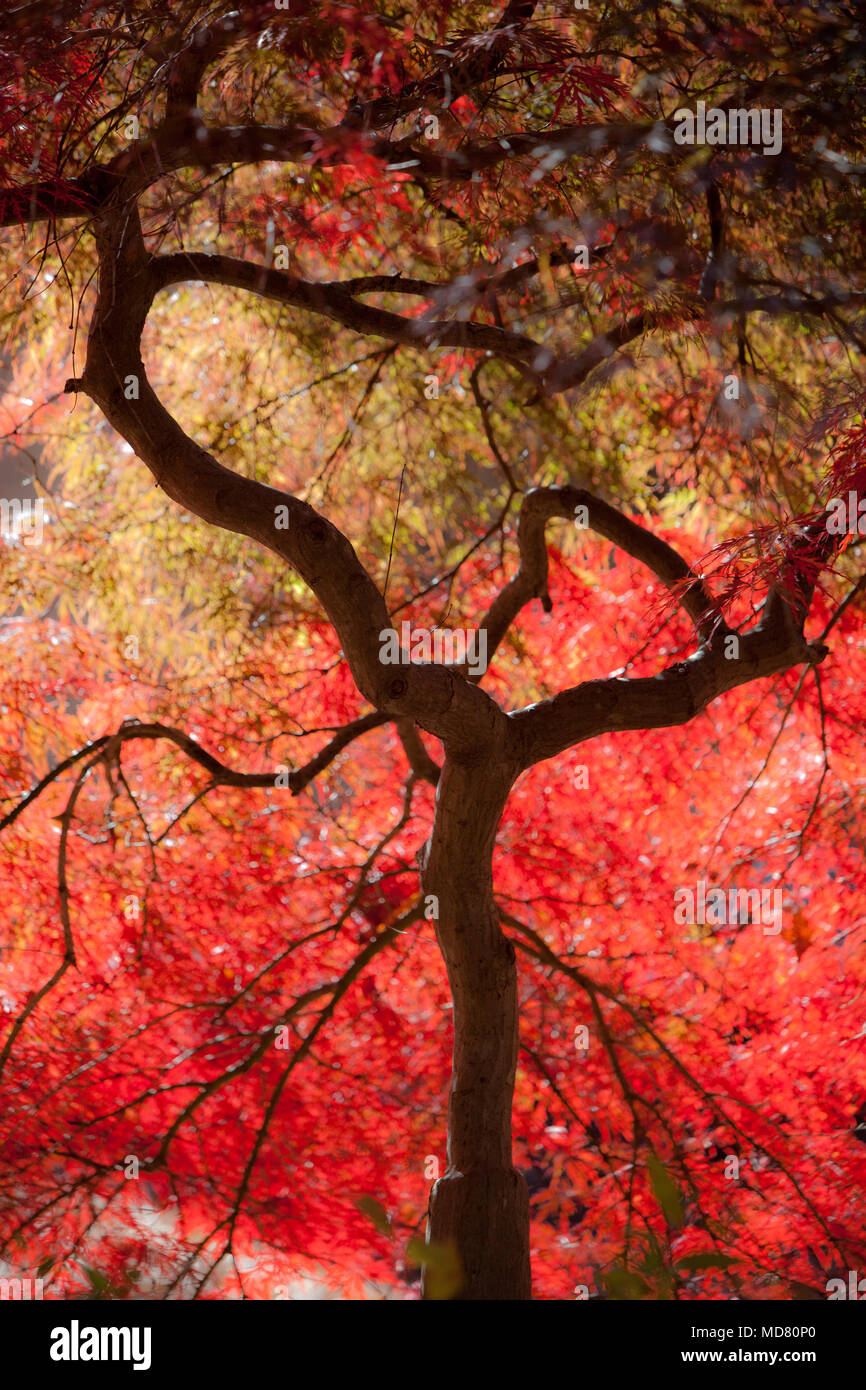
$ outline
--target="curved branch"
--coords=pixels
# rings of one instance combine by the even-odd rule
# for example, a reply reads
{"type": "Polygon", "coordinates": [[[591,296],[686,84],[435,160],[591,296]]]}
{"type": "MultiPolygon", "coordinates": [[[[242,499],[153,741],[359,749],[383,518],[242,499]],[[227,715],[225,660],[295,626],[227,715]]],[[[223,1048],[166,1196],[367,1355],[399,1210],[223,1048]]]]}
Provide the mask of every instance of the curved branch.
{"type": "Polygon", "coordinates": [[[589,681],[508,716],[524,769],[597,735],[608,732],[669,727],[687,723],[723,693],[764,676],[780,673],[800,663],[819,664],[829,652],[820,642],[807,643],[797,625],[791,607],[778,593],[772,592],[765,605],[764,616],[753,631],[738,635],[738,654],[729,658],[716,640],[693,656],[649,678],[612,678],[589,681]]]}
{"type": "MultiPolygon", "coordinates": [[[[123,743],[139,739],[149,740],[168,739],[211,774],[213,786],[252,788],[275,787],[275,772],[259,773],[239,772],[222,763],[182,730],[159,722],[149,723],[126,721],[115,734],[103,736],[87,744],[65,759],[39,780],[31,790],[0,822],[0,832],[12,824],[41,793],[77,762],[89,755],[108,756],[123,743]]],[[[303,767],[289,772],[287,781],[290,790],[295,796],[334,760],[337,754],[358,736],[389,721],[389,716],[375,710],[347,724],[303,767]]]]}
{"type": "Polygon", "coordinates": [[[0,1077],[4,1070],[14,1045],[29,1018],[48,994],[54,989],[70,968],[77,965],[69,906],[69,892],[67,876],[68,838],[76,804],[88,776],[103,755],[99,750],[79,771],[61,818],[61,831],[58,852],[58,890],[64,949],[62,958],[56,970],[42,986],[31,993],[14,1022],[0,1054],[0,1077]]]}
{"type": "Polygon", "coordinates": [[[607,539],[646,566],[670,589],[680,591],[679,602],[692,619],[699,636],[706,640],[714,629],[726,636],[729,630],[717,611],[715,601],[700,579],[673,547],[614,508],[579,487],[569,485],[561,487],[534,488],[524,496],[520,510],[517,533],[519,564],[517,573],[495,599],[481,623],[487,632],[488,660],[499,645],[512,622],[524,605],[537,597],[546,611],[551,611],[552,603],[548,590],[548,556],[545,535],[546,522],[555,517],[574,519],[578,507],[586,508],[588,528],[607,539]]]}
{"type": "MultiPolygon", "coordinates": [[[[241,289],[276,302],[293,305],[325,317],[361,335],[376,335],[392,342],[415,347],[458,347],[489,354],[512,364],[546,395],[553,395],[581,384],[597,366],[608,359],[621,347],[641,336],[649,328],[645,314],[639,313],[597,336],[579,352],[558,359],[549,348],[533,339],[498,326],[463,320],[411,318],[358,301],[356,293],[390,290],[432,298],[437,287],[422,281],[402,281],[395,277],[362,277],[344,282],[310,282],[270,268],[227,256],[196,252],[185,252],[153,257],[150,263],[154,292],[180,282],[199,281],[241,289]]],[[[495,275],[479,282],[480,294],[518,271],[520,280],[537,271],[537,262],[529,262],[500,277],[495,275]]]]}
{"type": "MultiPolygon", "coordinates": [[[[189,252],[154,257],[150,266],[156,290],[185,281],[199,281],[245,290],[267,299],[309,310],[360,334],[378,336],[403,345],[459,347],[495,353],[534,378],[553,362],[553,354],[532,339],[492,325],[471,322],[408,317],[358,301],[354,296],[359,292],[385,289],[402,290],[402,284],[385,277],[361,277],[360,282],[307,282],[289,274],[228,256],[189,252]]],[[[428,287],[422,282],[407,281],[406,293],[427,295],[428,287]]]]}
{"type": "MultiPolygon", "coordinates": [[[[67,387],[86,391],[146,465],[168,496],[207,522],[250,537],[283,557],[311,588],[332,623],[360,693],[383,714],[411,718],[456,751],[477,751],[504,716],[491,698],[467,681],[457,668],[409,663],[382,664],[382,633],[391,627],[385,600],[346,536],[305,501],[229,470],[187,436],[158,399],[147,378],[141,355],[141,335],[160,277],[145,249],[137,208],[125,191],[98,226],[99,284],[83,377],[67,387]]],[[[262,269],[244,265],[243,283],[253,287],[262,269]]]]}
{"type": "Polygon", "coordinates": [[[83,758],[104,748],[111,740],[112,735],[105,735],[85,745],[62,761],[34,785],[21,801],[17,803],[13,810],[0,820],[0,833],[15,821],[32,802],[36,800],[44,789],[83,758]]]}

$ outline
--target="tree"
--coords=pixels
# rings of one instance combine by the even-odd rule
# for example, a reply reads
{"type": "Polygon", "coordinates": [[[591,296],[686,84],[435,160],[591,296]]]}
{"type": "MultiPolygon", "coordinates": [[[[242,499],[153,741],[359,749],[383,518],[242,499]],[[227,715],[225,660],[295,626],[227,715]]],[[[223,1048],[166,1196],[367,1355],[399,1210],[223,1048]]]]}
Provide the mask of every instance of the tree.
{"type": "MultiPolygon", "coordinates": [[[[429,1197],[428,1293],[454,1250],[462,1298],[528,1298],[530,1289],[529,1195],[512,1155],[512,1114],[519,1045],[517,941],[582,992],[623,1109],[612,1132],[636,1157],[670,1231],[683,1224],[682,1197],[657,1152],[667,1129],[618,1047],[603,1000],[645,1029],[646,1009],[628,1003],[626,982],[571,965],[502,901],[492,863],[521,787],[542,764],[603,736],[665,756],[648,731],[688,726],[723,696],[734,719],[750,684],[773,676],[821,690],[818,670],[856,595],[856,533],[829,526],[835,497],[863,490],[858,362],[862,265],[847,236],[859,226],[863,123],[861,19],[846,5],[787,7],[785,25],[746,3],[594,13],[514,0],[493,17],[484,5],[396,6],[107,6],[76,2],[15,8],[0,31],[9,73],[3,136],[9,177],[0,199],[11,276],[38,256],[23,308],[16,303],[10,345],[21,352],[41,331],[42,378],[111,425],[166,497],[206,526],[152,518],[156,546],[126,575],[74,533],[95,590],[64,599],[72,622],[94,605],[121,623],[136,582],[185,581],[173,617],[192,657],[191,612],[217,608],[228,641],[240,610],[268,636],[255,657],[267,698],[276,704],[283,661],[268,629],[303,623],[307,651],[339,668],[341,684],[319,691],[315,728],[330,735],[301,769],[243,771],[206,748],[215,729],[274,742],[273,718],[200,701],[202,737],[163,718],[125,720],[116,695],[93,689],[104,656],[89,650],[77,698],[111,719],[86,746],[67,749],[5,817],[8,826],[69,772],[72,790],[60,813],[59,900],[65,954],[14,1014],[1,1057],[6,1065],[78,963],[67,860],[88,774],[103,767],[111,797],[135,798],[120,761],[126,744],[166,739],[209,773],[209,786],[303,791],[360,737],[393,728],[409,771],[404,806],[334,918],[363,914],[370,935],[331,981],[308,984],[237,1062],[198,1082],[195,1100],[171,1117],[148,1161],[157,1173],[200,1105],[222,1091],[238,1066],[269,1073],[275,1030],[299,1024],[223,1223],[231,1255],[273,1113],[340,1002],[386,945],[423,920],[434,926],[454,1009],[447,1166],[429,1197]],[[541,681],[524,660],[557,598],[566,624],[582,625],[570,553],[550,564],[548,526],[558,519],[609,542],[623,556],[609,589],[628,578],[627,641],[658,644],[651,659],[626,648],[617,673],[556,683],[553,652],[540,659],[541,681]],[[366,384],[311,487],[291,441],[315,449],[317,414],[280,389],[268,400],[241,353],[246,340],[262,354],[289,332],[291,366],[340,379],[330,400],[345,401],[345,345],[374,339],[366,384]],[[437,788],[414,893],[407,895],[404,834],[422,784],[437,788]],[[55,295],[65,291],[87,331],[84,364],[63,377],[55,295]],[[355,443],[385,388],[386,447],[355,443]],[[209,303],[222,333],[224,360],[215,362],[199,317],[209,303]],[[252,576],[230,578],[249,553],[240,536],[267,550],[252,576]],[[431,639],[447,615],[452,639],[443,662],[431,639]],[[191,558],[206,568],[200,586],[183,569],[191,558]],[[410,602],[424,626],[396,620],[410,602]],[[372,865],[385,883],[370,902],[372,865]],[[426,452],[430,475],[408,466],[426,452]]],[[[63,492],[80,493],[113,537],[142,497],[139,467],[101,437],[96,461],[74,461],[84,435],[64,445],[63,492]],[[108,457],[122,481],[108,498],[95,495],[108,457]]],[[[671,1276],[671,1261],[649,1223],[642,1274],[621,1268],[619,1290],[671,1276]]],[[[693,1129],[733,1131],[705,1083],[693,1129]]],[[[656,1070],[695,1075],[650,1024],[656,1070]]],[[[375,982],[361,986],[384,1037],[400,1032],[375,982]]],[[[850,1226],[837,1233],[792,1175],[824,1240],[851,1241],[850,1226]]],[[[621,640],[609,595],[604,640],[621,640]]],[[[44,613],[45,575],[25,603],[44,613]]],[[[88,1155],[57,1147],[66,1163],[87,1165],[88,1155]]],[[[19,407],[11,423],[17,440],[29,426],[19,407]]],[[[801,849],[814,818],[802,801],[801,849]]],[[[142,770],[142,790],[154,797],[153,767],[142,770]]]]}

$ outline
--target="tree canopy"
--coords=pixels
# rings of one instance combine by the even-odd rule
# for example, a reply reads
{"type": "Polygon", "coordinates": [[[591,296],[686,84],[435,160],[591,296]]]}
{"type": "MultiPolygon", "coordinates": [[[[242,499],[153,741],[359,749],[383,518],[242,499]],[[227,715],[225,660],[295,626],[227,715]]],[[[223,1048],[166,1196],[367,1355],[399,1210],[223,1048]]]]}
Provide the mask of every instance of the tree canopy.
{"type": "Polygon", "coordinates": [[[431,1298],[527,1296],[542,1298],[825,1298],[827,1281],[863,1264],[866,1099],[863,827],[863,344],[866,31],[856,4],[394,3],[36,3],[0,17],[0,228],[5,388],[0,404],[9,496],[3,501],[0,934],[0,1259],[61,1297],[278,1298],[305,1273],[357,1298],[423,1290],[431,1298]],[[482,669],[408,652],[414,633],[484,635],[482,669]],[[383,633],[395,632],[400,658],[383,659],[383,633]]]}

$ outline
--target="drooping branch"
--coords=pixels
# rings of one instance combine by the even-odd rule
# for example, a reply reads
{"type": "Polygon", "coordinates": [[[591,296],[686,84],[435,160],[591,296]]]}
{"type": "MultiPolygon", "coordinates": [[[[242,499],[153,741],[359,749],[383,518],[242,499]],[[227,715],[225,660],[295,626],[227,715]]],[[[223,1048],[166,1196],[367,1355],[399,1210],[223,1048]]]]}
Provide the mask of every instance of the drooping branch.
{"type": "MultiPolygon", "coordinates": [[[[157,289],[192,280],[242,289],[274,301],[299,307],[326,317],[359,334],[378,336],[396,343],[416,347],[458,347],[487,353],[513,365],[546,395],[559,393],[581,384],[598,365],[614,355],[618,349],[640,337],[649,327],[645,314],[635,314],[596,337],[579,352],[558,358],[549,348],[531,338],[496,325],[480,324],[466,320],[435,319],[425,316],[411,318],[358,301],[357,294],[377,290],[434,298],[435,287],[417,279],[404,281],[399,277],[362,277],[344,282],[312,282],[237,258],[185,251],[152,258],[151,269],[157,289]]],[[[501,275],[488,277],[479,284],[480,293],[513,283],[519,283],[538,271],[536,259],[501,275]]],[[[557,253],[556,263],[564,263],[563,253],[557,253]]]]}
{"type": "MultiPolygon", "coordinates": [[[[553,395],[581,385],[595,368],[609,359],[620,349],[643,335],[650,325],[645,313],[637,313],[615,324],[610,330],[593,338],[589,344],[578,353],[559,360],[541,373],[543,393],[547,395],[553,395]]],[[[697,317],[696,311],[691,317],[697,317]]]]}
{"type": "MultiPolygon", "coordinates": [[[[501,920],[520,935],[512,939],[517,946],[535,959],[570,979],[586,992],[591,1002],[597,1025],[604,1025],[598,1002],[598,996],[604,997],[625,1013],[644,1034],[648,1035],[668,1062],[684,1079],[687,1083],[735,1133],[743,1133],[742,1128],[720,1103],[720,1097],[707,1091],[699,1079],[640,1010],[618,991],[592,978],[583,971],[558,956],[539,933],[504,909],[499,908],[501,920]]],[[[820,1224],[831,1244],[838,1249],[838,1241],[828,1221],[808,1196],[792,1169],[777,1152],[772,1152],[758,1139],[750,1134],[749,1141],[779,1167],[807,1208],[820,1224]]]]}
{"type": "MultiPolygon", "coordinates": [[[[104,164],[94,161],[78,179],[58,179],[24,187],[0,190],[0,226],[59,217],[80,217],[82,212],[106,207],[113,185],[123,178],[132,193],[141,193],[171,172],[265,162],[319,162],[324,168],[355,163],[362,152],[384,162],[386,167],[411,170],[414,179],[463,182],[515,159],[563,162],[576,156],[607,162],[612,151],[628,159],[643,149],[674,166],[691,158],[691,147],[675,143],[673,120],[584,122],[551,130],[525,130],[505,133],[481,142],[461,141],[459,148],[449,149],[410,137],[393,141],[371,131],[377,98],[334,127],[253,124],[219,127],[208,126],[191,102],[209,40],[203,38],[201,52],[194,41],[176,55],[172,71],[175,87],[165,116],[148,137],[135,141],[104,164]]],[[[818,143],[807,151],[788,152],[788,158],[799,168],[833,178],[863,175],[866,165],[843,159],[818,143]]],[[[724,170],[725,155],[716,155],[718,173],[724,170]]],[[[721,104],[722,111],[737,103],[734,98],[721,104]]],[[[218,49],[226,40],[225,33],[215,40],[218,49]]],[[[407,109],[414,109],[415,94],[407,109]]]]}
{"type": "Polygon", "coordinates": [[[95,169],[77,179],[56,179],[21,187],[0,189],[0,226],[27,225],[46,220],[50,221],[69,218],[82,220],[97,211],[117,181],[104,167],[95,169]]]}
{"type": "MultiPolygon", "coordinates": [[[[432,302],[439,300],[449,305],[462,305],[474,299],[481,300],[488,296],[520,287],[540,273],[541,261],[537,256],[505,269],[493,271],[477,278],[463,276],[458,286],[452,281],[433,281],[405,276],[398,272],[357,276],[336,283],[340,289],[352,296],[368,293],[394,293],[422,298],[432,302]]],[[[574,263],[575,253],[573,249],[559,247],[551,250],[546,258],[550,266],[566,266],[574,263]]],[[[590,261],[601,258],[609,249],[609,243],[590,248],[590,261]]]]}
{"type": "MultiPolygon", "coordinates": [[[[485,353],[513,365],[547,397],[581,386],[595,369],[647,332],[652,324],[645,313],[635,313],[595,337],[578,352],[557,356],[541,342],[497,325],[431,317],[430,313],[409,317],[358,299],[364,293],[399,293],[433,302],[454,299],[447,285],[396,275],[361,276],[344,281],[307,281],[285,272],[234,257],[197,252],[182,252],[153,257],[150,265],[156,291],[178,283],[196,281],[240,289],[279,303],[291,305],[326,318],[354,332],[411,347],[453,347],[485,353]]],[[[818,315],[856,300],[860,295],[845,292],[817,298],[794,289],[772,296],[749,296],[705,306],[711,321],[718,322],[747,310],[818,315]]],[[[488,294],[524,283],[539,271],[539,261],[535,258],[510,270],[479,279],[472,292],[480,301],[488,294]]],[[[698,300],[685,316],[688,323],[696,322],[705,311],[698,300]]],[[[570,258],[559,250],[551,263],[566,264],[570,258]]]]}
{"type": "MultiPolygon", "coordinates": [[[[152,270],[155,286],[160,289],[179,282],[194,280],[246,290],[264,298],[306,309],[363,335],[375,335],[403,345],[457,347],[491,352],[536,377],[554,360],[551,352],[530,338],[498,327],[471,322],[408,317],[359,301],[349,282],[311,282],[246,261],[226,256],[201,253],[178,253],[153,258],[152,270]]],[[[391,280],[388,290],[400,291],[400,282],[391,280]]],[[[416,286],[410,281],[409,293],[418,293],[416,286]]],[[[361,281],[361,289],[370,288],[361,281]]]]}
{"type": "MultiPolygon", "coordinates": [[[[78,762],[90,756],[108,758],[124,743],[137,740],[168,740],[210,773],[213,785],[240,788],[266,788],[275,786],[275,771],[259,773],[240,772],[222,763],[182,730],[159,722],[149,723],[126,721],[117,732],[92,741],[63,760],[40,779],[0,822],[0,832],[15,822],[28,806],[32,804],[44,790],[78,762]]],[[[332,762],[334,758],[358,736],[389,721],[387,715],[375,710],[347,724],[305,765],[288,773],[286,778],[290,792],[295,796],[332,762]]]]}
{"type": "MultiPolygon", "coordinates": [[[[194,253],[152,258],[147,255],[133,200],[141,171],[132,161],[116,205],[100,223],[98,242],[101,266],[98,299],[82,384],[172,497],[204,519],[255,538],[287,559],[315,592],[336,629],[358,688],[379,710],[413,720],[464,755],[491,743],[503,714],[491,700],[458,673],[442,667],[401,664],[384,670],[379,660],[379,633],[389,627],[384,600],[345,536],[304,502],[227,470],[186,436],[151,391],[140,356],[141,332],[158,288],[191,277],[235,286],[323,314],[353,329],[412,343],[470,346],[493,352],[542,377],[546,389],[562,390],[583,379],[600,361],[646,329],[644,316],[637,314],[600,337],[573,358],[558,362],[535,342],[494,326],[410,319],[362,303],[338,284],[314,284],[233,258],[194,253]],[[275,529],[277,510],[288,513],[288,527],[275,529]],[[132,379],[138,392],[129,400],[122,385],[132,379]]],[[[602,731],[683,723],[726,689],[800,661],[821,659],[806,644],[784,603],[768,603],[764,622],[743,640],[741,658],[733,664],[721,656],[718,644],[655,678],[626,682],[592,682],[510,717],[510,727],[525,765],[602,731]]],[[[592,526],[650,565],[668,586],[685,583],[681,601],[706,638],[712,604],[685,564],[670,549],[606,506],[578,491],[569,503],[591,508],[592,526]]],[[[496,602],[488,618],[493,648],[527,597],[547,595],[542,510],[563,505],[549,493],[528,507],[519,573],[496,602]]]]}
{"type": "Polygon", "coordinates": [[[42,1001],[55,989],[69,969],[77,965],[71,920],[67,871],[69,834],[77,802],[88,776],[102,755],[97,753],[86,761],[77,774],[69,797],[60,818],[61,829],[57,861],[58,892],[63,939],[63,952],[60,962],[50,977],[37,989],[31,993],[13,1022],[0,1054],[0,1077],[4,1070],[16,1041],[28,1020],[42,1001]]]}
{"type": "Polygon", "coordinates": [[[289,1024],[310,1002],[324,994],[330,994],[329,1001],[290,1059],[288,1066],[289,1073],[308,1055],[318,1034],[330,1019],[340,1001],[366,968],[370,961],[384,949],[399,942],[400,935],[422,916],[421,904],[414,905],[384,929],[361,949],[340,977],[307,990],[259,1033],[255,1045],[244,1059],[208,1082],[190,1084],[198,1086],[198,1093],[176,1116],[162,1140],[158,1151],[148,1166],[153,1169],[162,1166],[178,1132],[204,1102],[260,1062],[273,1046],[275,1028],[289,1024]]]}

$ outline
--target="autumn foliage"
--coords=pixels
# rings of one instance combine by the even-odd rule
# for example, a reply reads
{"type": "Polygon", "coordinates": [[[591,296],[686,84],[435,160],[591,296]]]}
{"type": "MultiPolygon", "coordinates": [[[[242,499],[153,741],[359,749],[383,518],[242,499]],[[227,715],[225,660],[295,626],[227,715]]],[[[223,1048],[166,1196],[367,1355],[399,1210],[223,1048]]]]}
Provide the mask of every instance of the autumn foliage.
{"type": "Polygon", "coordinates": [[[350,1297],[416,1297],[425,1258],[433,1297],[459,1292],[459,1270],[423,1244],[431,1182],[445,1173],[453,1004],[431,902],[419,880],[448,739],[362,692],[353,655],[298,570],[244,527],[185,510],[109,421],[83,362],[97,301],[96,259],[117,187],[133,190],[148,265],[162,264],[141,347],[151,387],[183,431],[234,473],[303,500],[348,537],[396,623],[475,629],[528,558],[517,521],[531,488],[582,488],[682,556],[680,580],[560,509],[546,527],[549,574],[516,606],[480,687],[505,712],[544,705],[585,682],[649,682],[728,634],[750,631],[777,596],[798,614],[803,641],[771,674],[724,689],[686,723],[608,729],[525,766],[508,796],[492,853],[496,910],[517,958],[520,1042],[513,1102],[513,1159],[529,1185],[535,1298],[817,1299],[832,1276],[866,1266],[866,914],[863,907],[866,640],[858,534],[827,542],[828,500],[863,488],[862,94],[841,59],[846,7],[774,6],[648,6],[643,18],[539,4],[409,4],[106,5],[23,5],[0,22],[0,210],[6,382],[0,421],[17,496],[45,500],[47,521],[38,546],[6,531],[0,543],[0,828],[0,1257],[5,1271],[44,1278],[47,1297],[290,1297],[305,1275],[350,1297]],[[693,101],[696,54],[717,99],[784,106],[787,144],[777,162],[731,149],[679,161],[652,126],[693,101]],[[676,922],[674,894],[698,884],[778,891],[782,924],[676,922]],[[245,286],[239,261],[286,280],[245,286]],[[702,583],[709,598],[698,623],[683,600],[702,583]],[[819,95],[797,105],[808,66],[819,95]]]}

